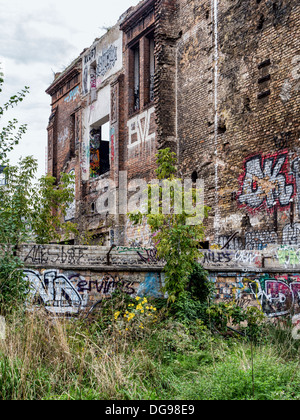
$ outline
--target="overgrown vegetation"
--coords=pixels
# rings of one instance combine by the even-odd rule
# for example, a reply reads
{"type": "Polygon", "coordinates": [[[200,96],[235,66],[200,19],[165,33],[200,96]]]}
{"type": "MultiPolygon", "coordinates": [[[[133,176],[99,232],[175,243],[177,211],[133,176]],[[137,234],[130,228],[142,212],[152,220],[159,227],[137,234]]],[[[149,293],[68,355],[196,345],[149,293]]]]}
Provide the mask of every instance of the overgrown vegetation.
{"type": "MultiPolygon", "coordinates": [[[[41,244],[66,239],[68,234],[76,234],[76,225],[63,222],[68,206],[73,200],[72,176],[61,174],[60,183],[48,175],[34,183],[37,162],[31,157],[21,159],[19,165],[11,166],[6,157],[26,131],[26,124],[18,127],[15,119],[0,131],[0,165],[5,166],[6,184],[0,187],[0,314],[6,317],[6,338],[0,337],[0,400],[181,400],[300,399],[299,343],[291,337],[291,328],[268,324],[259,310],[255,308],[244,310],[233,303],[215,303],[212,286],[204,269],[197,261],[201,253],[200,243],[204,236],[203,223],[187,224],[194,211],[175,212],[176,203],[185,204],[176,188],[176,157],[168,148],[159,152],[157,176],[160,181],[168,180],[173,186],[171,190],[170,214],[165,214],[161,211],[164,205],[161,185],[148,194],[150,209],[152,194],[160,194],[158,214],[148,214],[147,219],[155,240],[159,256],[166,261],[166,291],[170,299],[133,298],[117,290],[110,299],[103,301],[102,306],[89,317],[53,318],[42,307],[31,310],[23,304],[28,288],[20,270],[22,263],[15,254],[19,243],[34,241],[41,244]]],[[[28,92],[27,86],[0,108],[0,118],[7,109],[21,103],[28,92]]],[[[198,189],[192,188],[191,195],[193,205],[197,200],[198,189]]],[[[137,224],[141,221],[142,213],[130,215],[137,224]]],[[[0,72],[0,93],[4,77],[0,72]]],[[[207,215],[208,208],[203,206],[203,215],[207,215]]]]}
{"type": "Polygon", "coordinates": [[[148,201],[146,205],[147,210],[146,214],[140,211],[128,214],[131,221],[137,225],[146,217],[158,255],[165,263],[164,271],[165,275],[165,284],[164,291],[168,293],[169,302],[173,302],[192,285],[189,282],[190,276],[195,269],[195,263],[201,255],[201,243],[204,238],[204,227],[203,220],[208,214],[209,208],[199,199],[204,192],[192,185],[183,194],[183,181],[176,177],[177,169],[177,156],[167,148],[158,151],[156,175],[161,184],[152,184],[148,191],[148,201]]]}
{"type": "MultiPolygon", "coordinates": [[[[38,167],[38,161],[31,156],[20,158],[18,165],[11,165],[8,158],[9,154],[18,143],[27,130],[27,124],[18,126],[18,120],[14,118],[5,126],[0,129],[0,166],[5,177],[5,182],[0,185],[0,300],[1,310],[6,312],[24,301],[28,287],[24,280],[20,269],[23,265],[17,256],[17,246],[23,243],[32,242],[42,244],[67,240],[70,235],[78,235],[77,226],[73,223],[64,221],[69,206],[74,199],[73,185],[75,181],[73,175],[61,173],[59,182],[49,174],[36,181],[36,174],[38,167]]],[[[21,103],[29,92],[30,88],[26,87],[15,95],[11,96],[7,102],[0,109],[0,120],[7,110],[16,106],[21,103]]],[[[4,81],[4,75],[0,71],[0,94],[4,81]]]]}
{"type": "MultiPolygon", "coordinates": [[[[282,331],[277,325],[259,325],[260,337],[252,347],[250,337],[240,323],[239,329],[245,336],[236,333],[226,328],[217,332],[211,323],[211,317],[190,320],[190,307],[170,313],[168,308],[159,301],[142,298],[138,300],[117,293],[113,298],[104,302],[102,307],[88,319],[51,319],[44,311],[21,313],[15,312],[7,318],[7,340],[0,340],[0,400],[32,399],[37,400],[170,400],[300,400],[299,343],[291,339],[289,330],[282,331]]],[[[210,308],[208,303],[206,311],[210,308]]]]}

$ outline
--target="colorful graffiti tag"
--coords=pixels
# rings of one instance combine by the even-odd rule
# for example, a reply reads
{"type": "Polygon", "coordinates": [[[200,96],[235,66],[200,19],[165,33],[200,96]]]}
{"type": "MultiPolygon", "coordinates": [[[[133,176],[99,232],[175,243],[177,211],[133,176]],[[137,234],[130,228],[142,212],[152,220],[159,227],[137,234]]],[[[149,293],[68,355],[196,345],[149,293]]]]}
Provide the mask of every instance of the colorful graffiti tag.
{"type": "MultiPolygon", "coordinates": [[[[288,275],[279,276],[277,275],[272,277],[267,274],[254,279],[242,282],[242,287],[236,288],[236,298],[238,302],[241,302],[245,296],[252,297],[267,317],[276,317],[283,316],[300,312],[300,277],[288,275]]],[[[252,302],[251,305],[255,302],[252,302]]]]}
{"type": "Polygon", "coordinates": [[[246,207],[249,212],[255,212],[265,207],[269,212],[278,207],[282,209],[286,209],[290,206],[291,200],[295,193],[295,184],[294,177],[290,175],[289,160],[287,151],[286,151],[265,156],[261,155],[257,155],[247,158],[244,165],[244,172],[240,179],[241,188],[238,194],[238,203],[240,207],[246,207]]]}

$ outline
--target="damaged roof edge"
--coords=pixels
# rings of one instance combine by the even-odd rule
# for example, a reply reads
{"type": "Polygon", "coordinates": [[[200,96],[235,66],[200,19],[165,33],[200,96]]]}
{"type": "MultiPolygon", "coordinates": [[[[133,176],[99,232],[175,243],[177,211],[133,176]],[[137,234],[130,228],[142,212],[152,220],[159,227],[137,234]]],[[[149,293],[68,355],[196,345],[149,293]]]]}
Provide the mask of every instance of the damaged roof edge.
{"type": "Polygon", "coordinates": [[[67,68],[60,73],[56,73],[54,81],[51,84],[46,90],[45,92],[50,95],[52,95],[54,90],[56,91],[59,87],[60,85],[65,83],[67,78],[71,78],[74,74],[75,73],[80,74],[80,69],[76,66],[81,63],[81,55],[74,60],[67,68]]]}

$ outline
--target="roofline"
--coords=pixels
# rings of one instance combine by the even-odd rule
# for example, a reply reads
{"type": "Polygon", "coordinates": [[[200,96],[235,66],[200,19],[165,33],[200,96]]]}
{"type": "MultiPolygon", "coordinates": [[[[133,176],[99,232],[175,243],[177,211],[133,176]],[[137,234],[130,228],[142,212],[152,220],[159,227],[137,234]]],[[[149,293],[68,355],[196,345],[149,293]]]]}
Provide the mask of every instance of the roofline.
{"type": "Polygon", "coordinates": [[[129,31],[132,27],[136,25],[138,21],[140,21],[146,13],[147,9],[151,9],[150,8],[154,10],[155,6],[155,0],[144,0],[144,2],[137,5],[136,7],[129,16],[124,19],[124,20],[120,25],[120,29],[125,32],[129,31]]]}
{"type": "Polygon", "coordinates": [[[75,59],[71,65],[68,66],[52,83],[46,90],[45,92],[51,96],[64,85],[75,76],[80,74],[81,72],[81,66],[79,67],[78,66],[79,63],[81,65],[81,63],[82,58],[81,55],[75,59]]]}

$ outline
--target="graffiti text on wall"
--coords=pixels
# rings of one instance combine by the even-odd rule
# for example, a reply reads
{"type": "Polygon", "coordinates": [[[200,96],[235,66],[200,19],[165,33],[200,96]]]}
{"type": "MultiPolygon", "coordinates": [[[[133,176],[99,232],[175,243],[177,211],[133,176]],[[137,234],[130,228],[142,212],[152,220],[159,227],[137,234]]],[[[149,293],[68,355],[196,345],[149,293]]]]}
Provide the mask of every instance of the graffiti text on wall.
{"type": "Polygon", "coordinates": [[[288,156],[287,152],[281,152],[273,155],[264,156],[259,155],[248,158],[245,163],[244,173],[241,178],[241,190],[238,196],[238,201],[241,207],[246,207],[251,212],[259,210],[264,206],[271,212],[275,207],[284,208],[289,208],[294,192],[294,179],[290,176],[288,164],[288,156]]]}
{"type": "Polygon", "coordinates": [[[123,280],[118,276],[109,275],[105,275],[101,280],[95,280],[91,281],[82,280],[78,283],[77,288],[78,286],[78,292],[90,292],[94,290],[104,295],[108,295],[112,293],[117,289],[121,290],[125,293],[129,295],[134,295],[135,291],[133,282],[123,280]]]}
{"type": "Polygon", "coordinates": [[[69,103],[70,102],[76,100],[77,96],[78,98],[79,92],[79,87],[77,86],[76,88],[69,92],[69,94],[64,100],[64,101],[69,103]]]}
{"type": "Polygon", "coordinates": [[[146,111],[129,120],[127,124],[129,132],[129,137],[128,146],[130,157],[137,147],[139,151],[148,147],[148,151],[149,155],[155,151],[153,142],[154,142],[156,137],[155,130],[150,130],[153,126],[154,116],[154,107],[146,111]]]}
{"type": "Polygon", "coordinates": [[[249,283],[249,291],[258,301],[262,310],[267,316],[272,317],[281,316],[289,314],[299,311],[300,305],[300,277],[278,276],[271,278],[267,275],[249,283]]]}
{"type": "Polygon", "coordinates": [[[24,262],[30,264],[36,264],[40,265],[47,264],[61,264],[76,265],[80,264],[82,260],[85,256],[85,252],[89,248],[79,247],[61,247],[53,248],[45,247],[42,245],[33,245],[28,253],[24,259],[24,262]]]}
{"type": "Polygon", "coordinates": [[[35,304],[43,304],[48,312],[59,314],[71,313],[70,314],[78,313],[82,303],[82,298],[68,278],[64,274],[60,274],[58,270],[47,270],[40,274],[39,272],[31,270],[24,270],[24,274],[28,281],[30,286],[28,302],[35,304]]]}
{"type": "Polygon", "coordinates": [[[110,70],[114,67],[117,60],[117,47],[112,45],[107,49],[107,50],[103,51],[101,55],[98,57],[97,68],[96,70],[97,76],[103,76],[110,70]]]}

